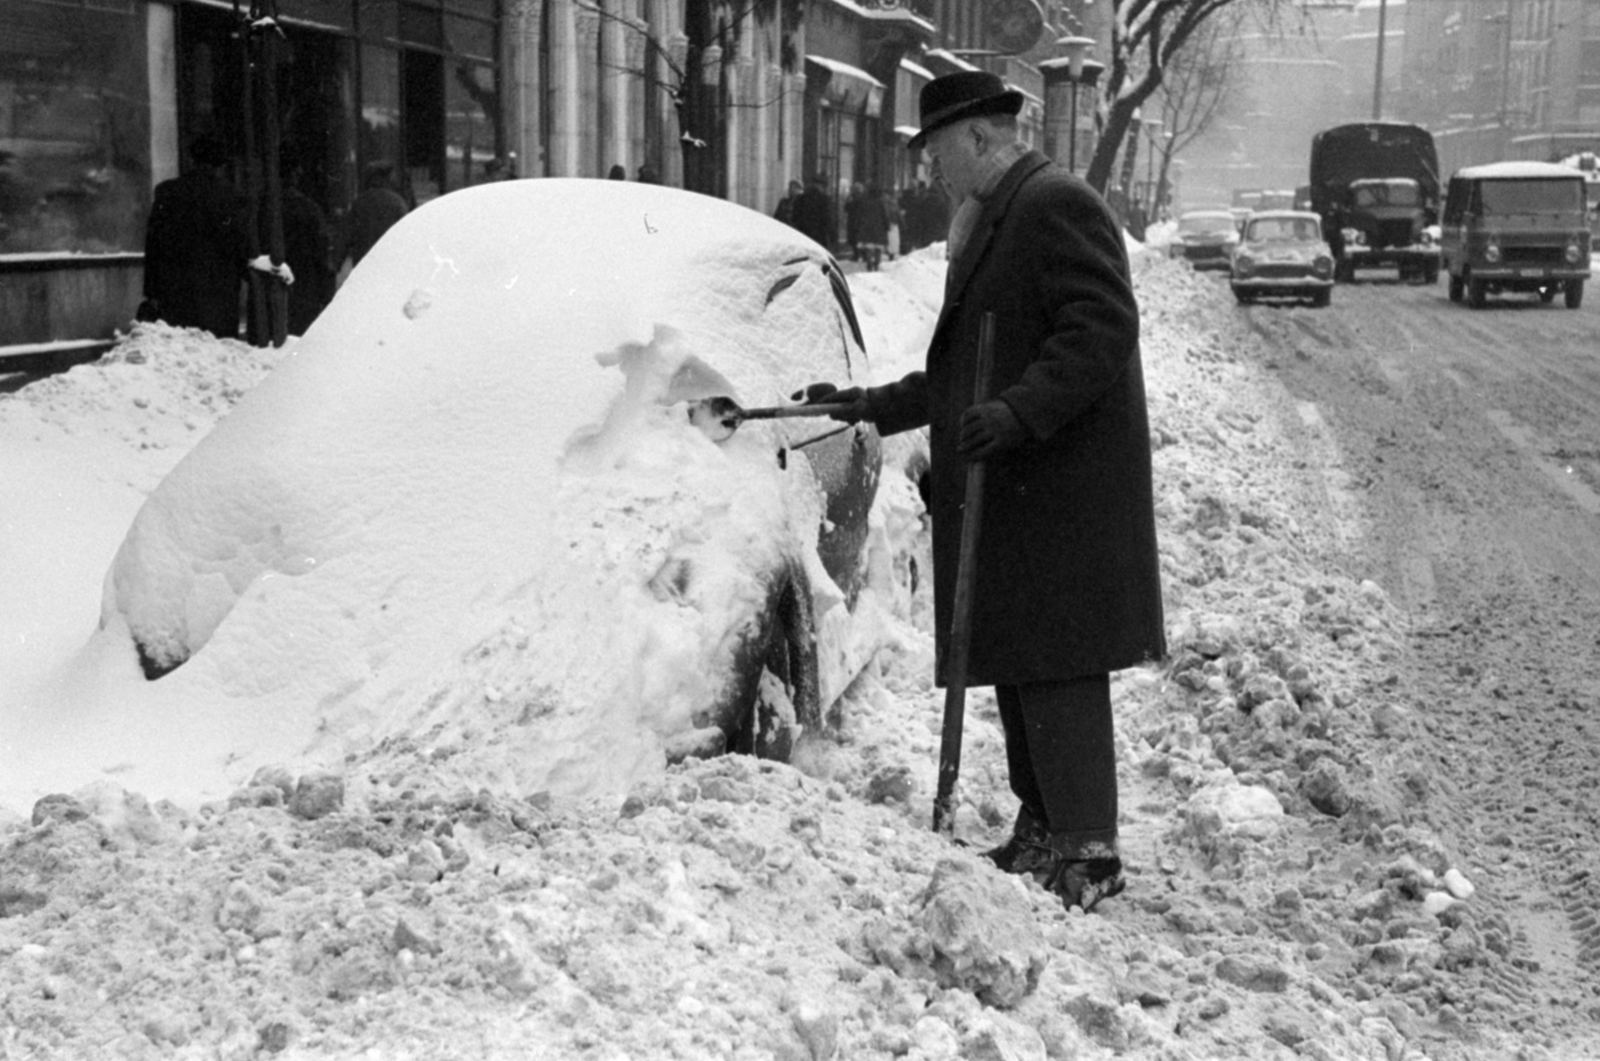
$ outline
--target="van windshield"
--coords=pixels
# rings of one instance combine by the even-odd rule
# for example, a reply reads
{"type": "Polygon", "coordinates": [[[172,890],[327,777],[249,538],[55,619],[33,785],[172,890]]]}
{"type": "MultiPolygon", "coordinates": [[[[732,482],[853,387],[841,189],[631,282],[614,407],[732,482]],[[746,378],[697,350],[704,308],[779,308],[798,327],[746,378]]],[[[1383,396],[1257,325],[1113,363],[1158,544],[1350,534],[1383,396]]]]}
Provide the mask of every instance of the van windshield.
{"type": "Polygon", "coordinates": [[[1553,179],[1485,180],[1481,182],[1480,191],[1483,214],[1582,213],[1585,207],[1582,180],[1557,178],[1553,179]]]}

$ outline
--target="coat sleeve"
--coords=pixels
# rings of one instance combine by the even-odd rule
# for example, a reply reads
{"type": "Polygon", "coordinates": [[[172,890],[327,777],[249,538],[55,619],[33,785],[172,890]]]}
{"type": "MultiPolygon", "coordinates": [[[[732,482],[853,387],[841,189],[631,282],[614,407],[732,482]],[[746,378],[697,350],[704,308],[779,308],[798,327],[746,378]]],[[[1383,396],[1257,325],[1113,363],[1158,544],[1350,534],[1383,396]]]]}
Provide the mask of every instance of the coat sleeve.
{"type": "Polygon", "coordinates": [[[1035,278],[1047,336],[1020,378],[1000,394],[1034,437],[1045,440],[1081,414],[1115,384],[1138,353],[1139,326],[1138,313],[1120,233],[1108,209],[1087,187],[1064,181],[1050,181],[1035,195],[1019,196],[1017,228],[1027,234],[1026,257],[1035,278]]]}
{"type": "Polygon", "coordinates": [[[875,425],[880,436],[889,436],[930,424],[929,399],[926,373],[915,371],[892,383],[867,389],[867,397],[875,425]]]}

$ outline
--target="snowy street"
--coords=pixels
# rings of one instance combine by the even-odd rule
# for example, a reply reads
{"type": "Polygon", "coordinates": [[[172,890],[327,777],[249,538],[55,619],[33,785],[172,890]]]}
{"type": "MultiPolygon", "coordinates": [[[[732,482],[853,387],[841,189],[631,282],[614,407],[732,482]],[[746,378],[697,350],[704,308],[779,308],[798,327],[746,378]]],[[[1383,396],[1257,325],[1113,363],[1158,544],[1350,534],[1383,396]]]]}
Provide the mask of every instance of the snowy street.
{"type": "MultiPolygon", "coordinates": [[[[998,716],[987,689],[969,692],[955,846],[929,830],[941,727],[926,595],[886,605],[887,645],[842,697],[839,733],[804,743],[792,764],[693,757],[604,800],[517,789],[470,757],[439,754],[422,731],[362,759],[276,762],[227,795],[191,805],[148,786],[137,764],[34,803],[12,783],[0,803],[0,1058],[306,1058],[911,1061],[1290,1061],[1579,1061],[1600,1056],[1600,817],[1592,793],[1600,600],[1600,386],[1595,301],[1577,312],[1514,299],[1478,312],[1447,302],[1444,285],[1340,284],[1329,309],[1235,305],[1224,278],[1197,274],[1153,248],[1135,253],[1171,660],[1115,677],[1126,891],[1086,917],[977,857],[1013,820],[998,716]]],[[[148,327],[106,359],[0,396],[0,712],[22,702],[94,634],[104,578],[143,497],[285,355],[148,327]]],[[[938,247],[849,278],[866,345],[880,374],[913,368],[937,307],[943,268],[938,247]]],[[[503,713],[505,693],[465,675],[450,704],[503,713]]],[[[915,520],[885,532],[918,549],[915,520]]],[[[148,736],[181,752],[185,733],[148,736]]]]}

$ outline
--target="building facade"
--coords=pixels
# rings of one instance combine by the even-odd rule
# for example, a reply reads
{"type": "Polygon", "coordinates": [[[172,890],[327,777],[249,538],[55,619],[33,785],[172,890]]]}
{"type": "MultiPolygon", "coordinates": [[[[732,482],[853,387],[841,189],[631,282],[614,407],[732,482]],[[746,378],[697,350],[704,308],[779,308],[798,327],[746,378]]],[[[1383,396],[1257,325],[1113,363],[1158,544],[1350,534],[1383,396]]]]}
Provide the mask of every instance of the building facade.
{"type": "Polygon", "coordinates": [[[1420,122],[1434,131],[1445,174],[1463,166],[1505,159],[1556,160],[1600,149],[1600,0],[1434,0],[1409,5],[1405,14],[1408,49],[1403,91],[1416,101],[1420,122]]]}
{"type": "Polygon", "coordinates": [[[715,195],[770,214],[791,181],[822,175],[840,203],[857,182],[891,192],[928,179],[927,160],[905,148],[916,127],[920,86],[943,72],[982,66],[1024,91],[1023,137],[1040,144],[1045,126],[1043,82],[1036,64],[1094,7],[1070,0],[779,0],[116,0],[8,0],[0,6],[0,357],[43,350],[98,352],[129,324],[140,299],[144,226],[154,186],[187,166],[186,146],[205,133],[223,139],[235,185],[261,195],[268,151],[280,174],[318,204],[335,232],[368,173],[385,168],[411,206],[490,179],[562,177],[648,179],[715,195]],[[270,62],[260,40],[273,35],[270,62]]]}

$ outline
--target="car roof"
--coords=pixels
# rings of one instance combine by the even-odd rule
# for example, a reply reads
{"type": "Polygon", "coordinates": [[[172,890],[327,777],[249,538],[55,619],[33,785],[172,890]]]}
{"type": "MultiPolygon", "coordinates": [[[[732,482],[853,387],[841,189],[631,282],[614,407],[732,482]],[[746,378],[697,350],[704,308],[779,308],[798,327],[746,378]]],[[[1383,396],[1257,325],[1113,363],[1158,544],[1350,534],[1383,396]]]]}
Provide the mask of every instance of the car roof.
{"type": "Polygon", "coordinates": [[[1519,179],[1542,178],[1585,178],[1582,170],[1554,163],[1531,161],[1501,161],[1467,167],[1457,170],[1454,176],[1458,179],[1519,179]]]}
{"type": "Polygon", "coordinates": [[[1231,219],[1233,215],[1231,208],[1205,208],[1185,211],[1178,216],[1180,221],[1188,218],[1209,217],[1227,218],[1231,219]]]}

